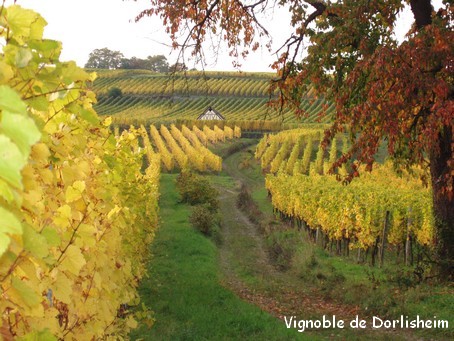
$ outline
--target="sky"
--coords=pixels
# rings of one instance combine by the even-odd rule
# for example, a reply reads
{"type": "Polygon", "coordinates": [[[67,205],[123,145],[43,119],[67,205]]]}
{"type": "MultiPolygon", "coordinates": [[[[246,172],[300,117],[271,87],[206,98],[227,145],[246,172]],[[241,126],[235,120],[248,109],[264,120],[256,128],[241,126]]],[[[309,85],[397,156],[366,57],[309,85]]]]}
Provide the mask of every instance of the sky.
{"type": "MultiPolygon", "coordinates": [[[[84,66],[90,53],[95,49],[107,47],[111,50],[121,51],[127,59],[132,57],[145,58],[150,55],[164,55],[171,65],[177,60],[178,52],[169,48],[170,40],[164,29],[161,20],[156,17],[142,19],[139,23],[134,23],[134,18],[139,12],[147,7],[149,0],[19,0],[15,2],[23,7],[32,9],[41,14],[48,23],[44,33],[45,38],[62,41],[63,45],[61,60],[75,60],[79,66],[84,66]]],[[[289,22],[289,13],[282,9],[269,14],[263,19],[265,23],[269,21],[276,22],[276,25],[271,25],[270,32],[273,39],[273,52],[282,45],[287,37],[290,27],[285,24],[289,22]]],[[[257,72],[262,71],[272,71],[270,67],[276,57],[263,48],[249,55],[246,60],[242,62],[241,71],[257,72]]],[[[210,48],[206,47],[208,63],[204,69],[209,70],[230,71],[235,69],[226,49],[221,50],[220,57],[216,60],[209,55],[210,48]]],[[[413,20],[408,7],[401,16],[399,23],[399,35],[401,39],[408,30],[413,20]]],[[[435,9],[440,6],[441,0],[433,1],[435,9]]],[[[6,4],[12,4],[14,0],[6,0],[6,4]]],[[[189,61],[188,66],[193,67],[189,61]]]]}

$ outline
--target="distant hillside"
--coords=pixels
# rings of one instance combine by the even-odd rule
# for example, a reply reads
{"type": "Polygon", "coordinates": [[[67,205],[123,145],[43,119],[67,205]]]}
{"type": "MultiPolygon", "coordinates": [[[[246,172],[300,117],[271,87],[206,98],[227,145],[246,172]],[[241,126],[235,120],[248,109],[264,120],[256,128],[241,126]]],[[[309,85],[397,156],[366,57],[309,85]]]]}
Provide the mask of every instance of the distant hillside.
{"type": "MultiPolygon", "coordinates": [[[[324,100],[314,100],[308,93],[306,108],[311,115],[298,121],[290,111],[280,114],[266,105],[270,97],[269,90],[269,84],[274,74],[266,73],[210,72],[201,73],[197,71],[171,76],[144,70],[96,70],[98,77],[93,86],[98,98],[98,102],[95,107],[98,113],[102,115],[112,115],[117,123],[127,123],[133,120],[150,123],[175,121],[177,119],[196,119],[209,105],[218,110],[228,120],[270,120],[281,121],[285,123],[316,122],[323,105],[328,105],[324,100]],[[107,95],[111,88],[120,88],[123,96],[113,97],[107,95]]],[[[325,117],[321,122],[328,122],[330,117],[325,117]]],[[[334,110],[332,104],[328,110],[334,110]]]]}

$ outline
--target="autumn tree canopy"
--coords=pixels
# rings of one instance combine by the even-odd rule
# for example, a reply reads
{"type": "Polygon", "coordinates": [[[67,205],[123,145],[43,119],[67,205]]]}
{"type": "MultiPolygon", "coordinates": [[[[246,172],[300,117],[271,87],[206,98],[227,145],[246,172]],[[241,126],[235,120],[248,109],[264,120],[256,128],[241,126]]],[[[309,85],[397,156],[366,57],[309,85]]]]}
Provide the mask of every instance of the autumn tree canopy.
{"type": "Polygon", "coordinates": [[[267,26],[276,23],[260,21],[260,13],[275,7],[285,7],[290,11],[292,29],[285,44],[279,50],[279,57],[274,66],[278,75],[271,87],[278,90],[279,97],[273,104],[293,107],[296,115],[305,115],[302,105],[303,95],[310,88],[336,103],[336,112],[332,126],[326,133],[325,145],[335,133],[349,129],[354,146],[338,160],[336,166],[349,160],[355,160],[349,180],[358,174],[358,166],[363,163],[371,170],[379,144],[386,143],[390,155],[399,166],[421,165],[428,169],[433,190],[434,211],[437,228],[437,236],[434,242],[436,256],[434,260],[443,275],[453,276],[454,242],[454,200],[453,196],[454,160],[453,130],[454,114],[453,55],[454,47],[452,1],[444,0],[441,8],[435,13],[430,0],[346,0],[342,1],[256,0],[152,0],[149,7],[137,16],[137,20],[154,15],[160,16],[176,48],[190,49],[193,55],[203,58],[203,43],[212,36],[221,37],[227,44],[232,57],[243,57],[262,45],[271,46],[267,26]],[[408,3],[411,9],[414,23],[403,42],[399,43],[395,36],[395,26],[398,14],[408,3]]]}

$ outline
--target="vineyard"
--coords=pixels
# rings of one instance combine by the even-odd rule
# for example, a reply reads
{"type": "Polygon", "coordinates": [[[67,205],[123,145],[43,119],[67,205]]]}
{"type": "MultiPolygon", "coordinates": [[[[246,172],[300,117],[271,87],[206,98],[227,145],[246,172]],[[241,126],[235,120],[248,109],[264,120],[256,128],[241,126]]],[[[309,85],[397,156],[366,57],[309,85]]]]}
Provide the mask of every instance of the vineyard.
{"type": "MultiPolygon", "coordinates": [[[[39,14],[18,5],[0,6],[0,142],[0,340],[187,340],[223,340],[408,339],[453,339],[454,333],[448,327],[454,301],[452,283],[437,273],[435,251],[441,239],[437,226],[436,181],[429,177],[430,167],[409,163],[397,169],[390,139],[373,150],[373,168],[352,160],[336,168],[341,158],[362,160],[354,142],[367,135],[343,122],[326,147],[324,138],[335,111],[334,105],[310,90],[302,96],[302,108],[308,115],[299,119],[288,108],[279,113],[268,104],[277,94],[268,92],[273,73],[204,72],[192,71],[170,75],[141,70],[84,70],[72,62],[59,61],[63,43],[42,38],[46,21],[39,14]],[[373,316],[392,319],[420,317],[435,325],[438,316],[442,328],[368,328],[307,327],[303,334],[296,319],[355,321],[362,315],[369,323],[373,316]],[[227,118],[223,121],[195,120],[210,106],[227,118]]],[[[423,110],[414,115],[414,124],[426,114],[423,110]]],[[[337,21],[337,15],[324,19],[337,21]]]]}
{"type": "Polygon", "coordinates": [[[209,106],[216,108],[229,121],[243,121],[258,120],[273,121],[283,123],[302,123],[329,122],[334,106],[321,99],[316,99],[310,91],[306,94],[303,107],[309,115],[298,120],[288,108],[281,113],[268,106],[268,101],[275,95],[269,93],[269,86],[273,74],[259,73],[232,73],[208,72],[204,73],[195,71],[174,75],[158,74],[146,71],[106,70],[100,70],[92,88],[99,98],[95,108],[100,115],[111,115],[117,124],[139,124],[162,123],[183,119],[195,119],[209,106]],[[119,88],[123,95],[115,97],[109,96],[109,89],[119,88]],[[327,116],[320,116],[325,108],[327,116]]]}
{"type": "Polygon", "coordinates": [[[347,135],[336,136],[325,152],[320,145],[322,130],[304,128],[282,132],[278,134],[264,137],[257,146],[256,158],[260,160],[262,168],[269,173],[266,178],[266,187],[271,196],[273,207],[286,218],[311,232],[316,243],[321,243],[323,247],[335,247],[339,254],[348,254],[350,250],[356,249],[359,260],[362,253],[371,253],[372,263],[383,260],[386,244],[407,250],[403,254],[405,263],[409,263],[411,258],[411,243],[415,242],[422,246],[432,246],[434,235],[431,190],[423,186],[415,175],[422,172],[414,169],[413,174],[396,175],[389,162],[377,165],[373,171],[369,173],[362,169],[363,176],[347,186],[336,179],[347,175],[349,165],[345,165],[333,173],[331,166],[342,153],[346,153],[349,147],[347,135]]]}
{"type": "Polygon", "coordinates": [[[141,321],[153,323],[152,315],[145,305],[139,305],[140,300],[137,289],[146,271],[149,253],[148,249],[157,228],[160,168],[158,154],[148,153],[148,166],[142,170],[143,149],[138,146],[138,133],[133,130],[125,130],[115,138],[109,128],[112,119],[100,119],[92,107],[96,95],[87,88],[94,76],[77,67],[74,62],[59,62],[61,43],[41,38],[46,21],[38,14],[15,5],[0,9],[0,37],[6,45],[0,55],[0,237],[0,340],[26,339],[47,340],[89,340],[110,337],[122,338],[141,321]],[[126,312],[126,306],[137,306],[136,313],[126,312]]]}
{"type": "MultiPolygon", "coordinates": [[[[144,148],[147,158],[148,164],[154,163],[156,158],[161,159],[161,166],[163,170],[170,172],[174,170],[192,169],[201,172],[211,171],[220,172],[222,169],[222,158],[216,155],[209,150],[206,146],[241,137],[241,129],[236,126],[233,129],[226,125],[222,129],[215,125],[212,129],[206,125],[201,129],[194,125],[191,130],[183,124],[180,130],[172,123],[168,129],[164,124],[158,128],[154,125],[150,125],[148,131],[143,124],[138,128],[131,126],[128,131],[136,133],[140,138],[141,142],[137,141],[136,148],[144,148]]],[[[118,125],[114,129],[115,136],[120,136],[120,131],[118,125]]]]}

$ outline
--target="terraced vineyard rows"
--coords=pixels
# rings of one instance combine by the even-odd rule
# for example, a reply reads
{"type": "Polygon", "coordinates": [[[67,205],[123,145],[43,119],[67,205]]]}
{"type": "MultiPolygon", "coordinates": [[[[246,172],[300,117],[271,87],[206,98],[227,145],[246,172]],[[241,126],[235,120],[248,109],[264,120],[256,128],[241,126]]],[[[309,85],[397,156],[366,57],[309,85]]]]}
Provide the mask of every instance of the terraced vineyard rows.
{"type": "MultiPolygon", "coordinates": [[[[138,129],[141,139],[141,146],[145,149],[148,162],[159,162],[156,155],[160,155],[160,161],[163,169],[170,172],[176,168],[181,169],[190,168],[201,172],[210,171],[222,171],[222,159],[213,153],[206,147],[208,143],[216,143],[228,139],[241,137],[241,130],[237,127],[232,128],[225,125],[222,129],[215,125],[213,129],[206,126],[201,130],[194,126],[192,130],[184,125],[179,129],[172,123],[169,128],[162,124],[159,129],[154,125],[149,125],[149,134],[143,124],[138,129]]],[[[117,127],[114,134],[119,135],[119,131],[117,127]]],[[[134,127],[129,128],[134,131],[134,127]]]]}
{"type": "MultiPolygon", "coordinates": [[[[390,163],[376,164],[372,173],[367,172],[360,166],[361,177],[354,180],[348,187],[336,180],[336,174],[329,174],[331,166],[340,154],[348,151],[349,143],[346,136],[336,136],[326,150],[321,149],[321,130],[304,128],[286,131],[273,135],[265,136],[256,147],[256,158],[260,159],[263,170],[269,173],[266,178],[266,187],[271,195],[274,208],[284,216],[293,220],[316,235],[323,235],[320,240],[338,242],[345,250],[356,249],[359,255],[362,251],[372,250],[373,255],[384,251],[385,242],[397,247],[416,241],[422,248],[430,245],[433,239],[434,227],[431,199],[431,189],[424,187],[420,180],[413,174],[404,173],[401,177],[396,175],[390,163]]],[[[347,165],[337,171],[338,175],[347,175],[347,165]]],[[[420,174],[420,170],[414,168],[413,173],[420,174]]]]}
{"type": "Polygon", "coordinates": [[[162,123],[174,121],[178,119],[195,119],[210,105],[221,113],[228,121],[266,120],[286,123],[311,122],[329,122],[331,114],[334,110],[334,106],[321,99],[314,99],[309,91],[303,107],[308,112],[308,116],[298,120],[290,110],[285,110],[280,113],[266,105],[270,98],[268,89],[273,74],[208,73],[192,72],[172,78],[167,75],[135,70],[113,70],[99,72],[99,77],[92,86],[98,97],[96,108],[97,112],[102,115],[111,115],[116,123],[129,124],[136,122],[147,124],[152,123],[162,123]],[[107,96],[111,88],[120,88],[123,95],[115,98],[107,96]],[[329,114],[320,119],[319,114],[325,105],[329,114]]]}
{"type": "Polygon", "coordinates": [[[228,73],[212,76],[208,73],[204,74],[200,72],[190,72],[185,75],[171,77],[167,75],[145,72],[139,75],[137,71],[129,73],[125,70],[113,70],[109,72],[98,72],[100,77],[94,82],[94,89],[98,95],[105,95],[111,87],[117,87],[121,89],[124,94],[156,95],[159,96],[179,94],[194,95],[239,96],[237,97],[269,97],[268,90],[269,82],[272,78],[272,74],[247,74],[241,75],[228,73]]]}
{"type": "Polygon", "coordinates": [[[386,233],[386,242],[396,246],[404,245],[408,237],[422,246],[431,244],[434,236],[431,199],[431,191],[423,186],[415,180],[408,177],[402,179],[395,175],[389,165],[377,166],[373,173],[364,172],[363,176],[346,187],[332,175],[321,175],[317,174],[288,176],[281,173],[277,175],[268,175],[266,185],[272,196],[273,206],[285,215],[297,219],[310,229],[315,230],[320,229],[331,240],[341,240],[351,245],[347,247],[365,251],[370,248],[377,248],[378,244],[383,244],[382,234],[386,233]]]}
{"type": "MultiPolygon", "coordinates": [[[[330,167],[339,156],[347,151],[349,144],[346,136],[338,136],[333,139],[331,146],[325,151],[321,148],[320,143],[323,134],[323,130],[319,128],[301,128],[285,131],[275,135],[266,135],[259,143],[256,150],[256,158],[260,159],[262,168],[267,172],[275,174],[279,172],[284,172],[290,175],[303,174],[307,175],[312,172],[318,173],[319,175],[328,174],[330,167]]],[[[346,175],[346,167],[344,166],[338,171],[346,175]]]]}

